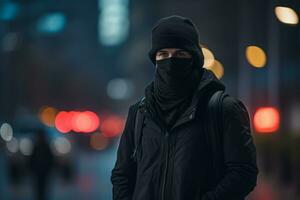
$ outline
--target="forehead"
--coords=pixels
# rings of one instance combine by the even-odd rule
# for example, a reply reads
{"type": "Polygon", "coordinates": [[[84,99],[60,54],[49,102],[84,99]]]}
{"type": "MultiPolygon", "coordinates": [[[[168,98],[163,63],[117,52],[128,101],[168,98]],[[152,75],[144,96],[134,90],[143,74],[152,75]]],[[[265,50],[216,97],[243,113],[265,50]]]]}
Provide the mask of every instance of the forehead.
{"type": "Polygon", "coordinates": [[[183,51],[188,52],[186,50],[178,48],[164,48],[157,51],[160,52],[170,52],[173,53],[171,52],[183,51]]]}

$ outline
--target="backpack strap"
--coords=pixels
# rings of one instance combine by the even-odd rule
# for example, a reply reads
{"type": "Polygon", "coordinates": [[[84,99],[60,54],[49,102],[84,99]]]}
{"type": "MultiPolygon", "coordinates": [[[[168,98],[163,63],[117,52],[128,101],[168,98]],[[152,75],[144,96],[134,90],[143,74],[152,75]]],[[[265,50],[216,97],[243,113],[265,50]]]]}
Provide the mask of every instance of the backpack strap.
{"type": "Polygon", "coordinates": [[[142,135],[142,131],[144,123],[145,116],[143,112],[142,108],[144,105],[145,97],[144,97],[140,100],[136,114],[135,120],[134,137],[134,149],[131,157],[136,163],[137,159],[137,153],[139,150],[140,145],[141,147],[142,135]]]}
{"type": "Polygon", "coordinates": [[[217,183],[220,178],[221,178],[223,173],[220,169],[223,164],[223,144],[222,146],[223,140],[223,113],[222,109],[224,97],[229,96],[223,92],[225,91],[216,91],[211,97],[208,103],[208,132],[207,130],[208,137],[208,141],[211,148],[212,158],[212,168],[214,172],[215,172],[214,177],[211,177],[211,181],[215,184],[217,183]]]}

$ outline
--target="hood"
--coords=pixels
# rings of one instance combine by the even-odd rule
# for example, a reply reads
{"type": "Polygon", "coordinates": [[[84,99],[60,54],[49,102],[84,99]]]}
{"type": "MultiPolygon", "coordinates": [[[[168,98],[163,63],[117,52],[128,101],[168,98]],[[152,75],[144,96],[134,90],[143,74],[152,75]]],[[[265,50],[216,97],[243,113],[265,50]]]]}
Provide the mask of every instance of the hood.
{"type": "Polygon", "coordinates": [[[215,76],[213,72],[204,68],[204,71],[201,80],[197,89],[195,92],[195,96],[193,98],[199,100],[198,98],[210,98],[212,94],[213,94],[217,91],[221,90],[224,91],[225,89],[225,85],[215,76]]]}

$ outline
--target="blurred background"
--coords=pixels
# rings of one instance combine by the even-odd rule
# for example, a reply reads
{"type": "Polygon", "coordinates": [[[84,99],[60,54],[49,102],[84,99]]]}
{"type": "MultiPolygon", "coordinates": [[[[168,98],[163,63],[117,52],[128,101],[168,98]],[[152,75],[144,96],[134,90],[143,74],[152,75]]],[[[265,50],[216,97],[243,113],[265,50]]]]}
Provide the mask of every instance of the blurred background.
{"type": "Polygon", "coordinates": [[[151,28],[159,18],[175,14],[191,18],[199,29],[201,46],[205,55],[205,67],[213,71],[227,86],[228,93],[244,101],[250,112],[260,171],[257,187],[248,197],[249,200],[293,200],[300,199],[300,113],[300,28],[299,24],[300,0],[234,0],[230,1],[214,0],[188,0],[182,1],[164,0],[0,0],[0,200],[14,199],[21,200],[42,199],[46,197],[59,200],[71,199],[112,200],[110,176],[115,160],[119,137],[123,129],[129,105],[135,102],[143,96],[145,85],[151,81],[155,68],[151,63],[147,55],[150,45],[151,28]]]}

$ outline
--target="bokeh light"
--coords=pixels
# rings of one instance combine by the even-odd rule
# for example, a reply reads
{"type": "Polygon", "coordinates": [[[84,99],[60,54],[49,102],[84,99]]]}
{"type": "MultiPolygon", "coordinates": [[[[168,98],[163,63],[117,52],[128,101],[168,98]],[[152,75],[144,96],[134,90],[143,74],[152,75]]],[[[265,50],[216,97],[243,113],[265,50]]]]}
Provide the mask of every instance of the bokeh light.
{"type": "Polygon", "coordinates": [[[58,111],[54,108],[50,107],[42,107],[39,112],[39,118],[42,123],[47,126],[52,127],[55,125],[55,118],[58,111]]]}
{"type": "Polygon", "coordinates": [[[283,23],[293,25],[298,24],[299,20],[299,17],[295,10],[292,9],[292,8],[280,6],[276,6],[278,7],[275,7],[275,13],[278,20],[283,23]]]}
{"type": "Polygon", "coordinates": [[[14,153],[18,152],[19,148],[18,141],[16,138],[12,138],[9,142],[6,143],[7,150],[12,153],[14,153]]]}
{"type": "Polygon", "coordinates": [[[134,86],[132,82],[130,80],[121,78],[116,78],[109,81],[107,87],[107,95],[111,98],[117,100],[127,99],[131,97],[134,91],[134,86]]]}
{"type": "Polygon", "coordinates": [[[13,130],[10,124],[6,123],[3,123],[0,128],[0,135],[3,140],[7,142],[11,140],[12,140],[13,136],[13,130]]]}
{"type": "Polygon", "coordinates": [[[66,18],[64,14],[59,12],[55,12],[57,13],[49,13],[41,17],[37,24],[37,28],[39,32],[43,33],[52,34],[62,31],[66,23],[66,18]]]}
{"type": "Polygon", "coordinates": [[[265,66],[266,62],[267,62],[267,58],[266,54],[263,49],[257,46],[248,46],[246,49],[246,56],[248,63],[254,67],[260,68],[265,66]]]}
{"type": "Polygon", "coordinates": [[[102,134],[98,132],[91,135],[90,140],[90,144],[93,149],[100,151],[106,149],[109,144],[109,140],[108,138],[103,136],[103,134],[102,134]]]}
{"type": "Polygon", "coordinates": [[[8,21],[11,20],[15,19],[18,15],[20,8],[19,4],[18,4],[14,2],[6,1],[1,1],[2,5],[1,7],[0,5],[0,20],[8,21]],[[4,2],[4,4],[2,3],[4,2]]]}
{"type": "Polygon", "coordinates": [[[20,138],[19,147],[20,151],[23,155],[28,156],[30,156],[32,153],[33,148],[33,144],[32,140],[31,140],[28,138],[22,138],[21,140],[20,138]]]}
{"type": "Polygon", "coordinates": [[[207,67],[204,67],[209,70],[210,70],[215,74],[218,79],[221,79],[223,77],[224,73],[224,68],[222,64],[217,60],[215,59],[212,65],[211,65],[207,67]]]}
{"type": "Polygon", "coordinates": [[[264,133],[271,133],[276,131],[279,129],[280,119],[279,111],[276,108],[272,107],[261,107],[263,108],[258,108],[254,115],[254,126],[257,132],[264,133]]]}
{"type": "Polygon", "coordinates": [[[123,129],[124,129],[125,121],[123,118],[116,116],[111,116],[105,119],[104,119],[100,127],[101,133],[106,137],[115,137],[122,133],[123,129]]]}
{"type": "Polygon", "coordinates": [[[67,133],[71,131],[72,129],[71,121],[71,117],[69,113],[65,111],[62,111],[58,113],[55,119],[55,125],[56,129],[62,133],[67,133]]]}
{"type": "Polygon", "coordinates": [[[84,112],[80,112],[74,113],[74,115],[72,117],[72,129],[76,132],[80,132],[87,133],[95,131],[99,126],[100,121],[99,120],[98,116],[94,113],[90,111],[86,111],[84,112]]]}
{"type": "Polygon", "coordinates": [[[203,47],[201,48],[204,56],[204,63],[203,67],[207,68],[211,67],[214,63],[215,59],[213,53],[207,48],[205,47],[203,47]]]}
{"type": "Polygon", "coordinates": [[[129,16],[129,0],[122,1],[124,0],[111,1],[113,0],[99,0],[99,15],[98,28],[99,40],[103,45],[108,46],[113,46],[118,45],[125,41],[128,36],[129,32],[130,23],[129,16]]]}
{"type": "Polygon", "coordinates": [[[92,132],[94,131],[99,127],[100,121],[99,117],[94,112],[88,111],[81,112],[75,111],[65,112],[67,111],[62,111],[57,114],[57,115],[55,119],[55,126],[59,132],[63,133],[67,133],[71,131],[86,133],[92,132]]]}
{"type": "Polygon", "coordinates": [[[69,140],[63,137],[59,137],[54,140],[53,145],[55,151],[53,152],[56,153],[58,155],[62,155],[67,154],[71,151],[72,147],[72,146],[69,140]]]}

